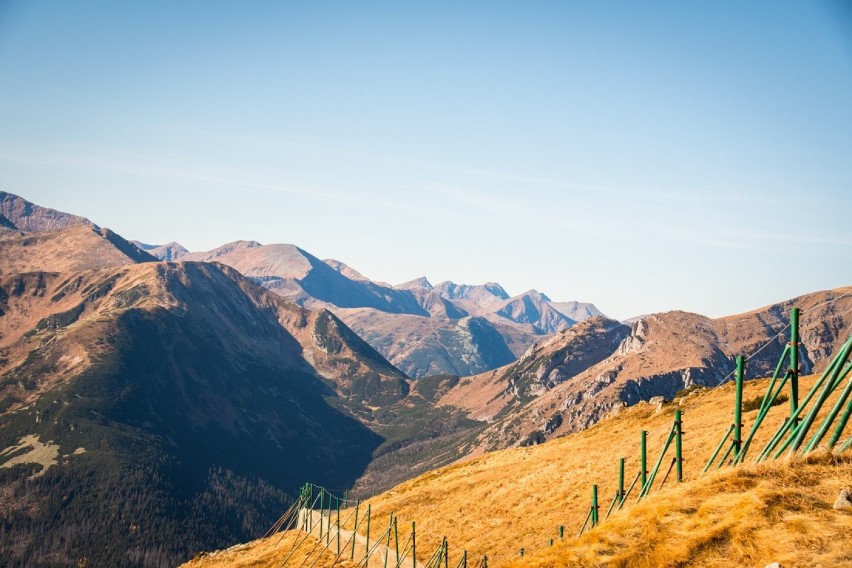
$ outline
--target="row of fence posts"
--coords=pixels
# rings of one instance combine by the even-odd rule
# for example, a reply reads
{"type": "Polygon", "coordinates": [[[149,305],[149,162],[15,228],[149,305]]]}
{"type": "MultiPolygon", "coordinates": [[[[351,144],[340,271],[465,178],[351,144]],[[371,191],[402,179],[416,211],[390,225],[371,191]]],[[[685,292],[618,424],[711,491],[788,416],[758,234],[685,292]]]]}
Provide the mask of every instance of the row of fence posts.
{"type": "MultiPolygon", "coordinates": [[[[742,437],[742,401],[743,379],[746,360],[738,356],[736,365],[734,422],[729,427],[703,471],[708,471],[730,438],[732,442],[715,468],[743,463],[754,437],[771,408],[776,403],[786,383],[790,384],[790,413],[754,461],[761,462],[769,458],[778,459],[787,451],[791,457],[798,452],[806,454],[816,449],[834,425],[834,431],[825,448],[832,451],[840,440],[852,414],[852,379],[848,382],[810,440],[806,441],[819,413],[832,395],[852,371],[852,365],[847,365],[852,354],[852,338],[850,336],[800,403],[799,398],[799,308],[792,308],[790,315],[790,341],[783,350],[762,400],[753,424],[744,441],[742,437]],[[781,374],[785,361],[789,367],[781,374]],[[814,404],[807,408],[813,399],[814,404]]],[[[844,452],[852,443],[852,435],[836,452],[844,452]]]]}
{"type": "MultiPolygon", "coordinates": [[[[638,483],[640,487],[638,501],[649,494],[664,462],[665,458],[673,443],[675,455],[671,460],[660,484],[660,490],[664,486],[672,470],[675,469],[678,483],[683,481],[683,443],[682,412],[679,408],[675,413],[673,424],[667,436],[660,454],[653,468],[649,471],[647,467],[647,430],[641,430],[640,447],[640,468],[626,491],[625,488],[625,458],[620,458],[618,464],[618,486],[603,519],[608,518],[614,510],[620,510],[638,483]]],[[[579,531],[578,536],[585,532],[587,527],[591,529],[597,526],[601,520],[598,498],[598,485],[592,485],[592,501],[587,515],[579,531]]]]}
{"type": "MultiPolygon", "coordinates": [[[[337,563],[347,552],[350,561],[356,561],[356,544],[359,527],[364,526],[364,556],[357,561],[356,568],[362,565],[366,568],[379,547],[384,547],[383,568],[388,568],[392,549],[395,560],[389,564],[394,568],[405,568],[410,553],[410,568],[418,568],[417,556],[416,523],[412,521],[410,534],[401,551],[397,516],[390,512],[388,528],[376,538],[371,532],[372,513],[371,504],[367,503],[365,515],[361,515],[361,501],[355,501],[355,506],[349,516],[340,522],[341,499],[320,486],[318,494],[314,498],[314,484],[306,483],[300,490],[298,498],[285,515],[273,527],[268,534],[297,527],[305,536],[296,540],[281,565],[286,565],[298,549],[314,531],[314,508],[319,505],[318,535],[317,542],[307,555],[300,566],[304,566],[320,545],[325,544],[308,568],[312,568],[327,550],[335,543],[336,555],[333,563],[337,563]],[[354,517],[353,528],[348,539],[341,543],[342,528],[354,517]]],[[[441,544],[421,568],[449,568],[449,546],[445,536],[441,544]]],[[[468,568],[468,554],[464,549],[455,568],[468,568]]],[[[483,556],[475,568],[488,568],[488,556],[483,556]]]]}
{"type": "MultiPolygon", "coordinates": [[[[743,356],[736,357],[734,419],[701,473],[707,473],[729,441],[729,446],[715,468],[742,463],[757,431],[782,392],[785,385],[789,384],[790,414],[755,461],[763,461],[771,457],[776,460],[788,449],[791,456],[800,450],[806,454],[816,449],[834,425],[834,431],[827,444],[827,449],[832,450],[840,440],[844,430],[852,416],[852,379],[848,382],[836,401],[811,438],[806,442],[807,437],[820,411],[830,396],[850,373],[852,365],[845,366],[852,355],[852,336],[847,340],[803,400],[799,401],[799,356],[800,334],[799,323],[800,309],[793,307],[790,312],[790,340],[783,350],[759,408],[754,423],[743,440],[743,388],[746,360],[743,356]],[[788,369],[781,375],[784,362],[788,362],[788,369]],[[815,403],[804,411],[815,397],[815,403]]],[[[642,430],[640,448],[640,470],[625,492],[624,458],[619,459],[618,486],[604,518],[608,518],[614,509],[619,511],[639,481],[639,501],[649,494],[671,444],[675,443],[675,453],[661,482],[660,489],[664,486],[673,468],[676,467],[678,483],[683,481],[682,410],[676,410],[673,424],[654,468],[647,472],[647,432],[642,430]]],[[[578,534],[599,525],[598,485],[593,485],[591,505],[578,534]]],[[[840,453],[852,446],[852,435],[836,451],[840,453]]]]}
{"type": "MultiPolygon", "coordinates": [[[[705,473],[716,463],[716,468],[742,463],[757,431],[787,384],[789,384],[790,414],[755,460],[759,462],[769,458],[778,459],[787,449],[792,456],[804,446],[803,454],[815,450],[836,421],[835,429],[826,447],[830,450],[838,443],[852,414],[852,379],[848,382],[833,406],[809,441],[805,440],[819,412],[830,396],[850,373],[852,365],[845,366],[852,355],[852,336],[847,340],[803,400],[799,402],[799,309],[794,307],[790,313],[790,340],[783,350],[748,434],[743,440],[742,400],[746,358],[738,355],[734,373],[734,419],[701,472],[705,473]],[[727,450],[717,464],[716,459],[730,440],[727,450]],[[806,407],[816,396],[816,401],[804,415],[806,407]],[[782,375],[785,360],[789,365],[782,375]]],[[[674,443],[674,454],[658,489],[662,489],[674,468],[678,482],[683,482],[683,411],[677,409],[670,429],[654,467],[649,472],[647,458],[647,430],[641,430],[640,447],[640,468],[625,491],[625,458],[619,458],[617,489],[603,519],[607,519],[613,511],[620,511],[638,483],[640,501],[650,493],[670,448],[674,443]]],[[[367,504],[366,514],[359,519],[360,501],[355,501],[354,522],[349,551],[350,560],[355,561],[355,536],[360,525],[366,523],[365,556],[356,566],[367,565],[374,550],[385,540],[384,568],[388,567],[392,534],[396,561],[394,568],[403,568],[406,554],[411,553],[411,568],[418,568],[416,557],[416,525],[412,521],[410,538],[400,554],[396,516],[391,512],[389,527],[370,548],[371,505],[367,504]]],[[[306,511],[299,529],[310,534],[313,529],[313,507],[320,501],[320,542],[322,541],[324,512],[327,504],[326,549],[330,546],[332,509],[336,512],[337,561],[350,541],[341,550],[340,500],[321,487],[318,499],[312,499],[313,484],[306,484],[301,490],[297,509],[306,511]],[[328,503],[324,502],[324,494],[329,496],[328,503]]],[[[597,484],[591,490],[591,505],[578,534],[594,528],[601,522],[597,484]]],[[[449,545],[444,536],[442,542],[422,568],[449,568],[449,545]]],[[[467,551],[463,551],[456,568],[468,568],[467,551]]],[[[835,453],[840,453],[852,446],[851,435],[835,453]]],[[[488,568],[488,556],[483,556],[476,568],[488,568]]],[[[564,538],[564,524],[558,527],[559,540],[564,538]]],[[[525,556],[525,548],[520,548],[519,555],[525,556]]],[[[549,546],[554,545],[554,539],[549,539],[549,546]]]]}

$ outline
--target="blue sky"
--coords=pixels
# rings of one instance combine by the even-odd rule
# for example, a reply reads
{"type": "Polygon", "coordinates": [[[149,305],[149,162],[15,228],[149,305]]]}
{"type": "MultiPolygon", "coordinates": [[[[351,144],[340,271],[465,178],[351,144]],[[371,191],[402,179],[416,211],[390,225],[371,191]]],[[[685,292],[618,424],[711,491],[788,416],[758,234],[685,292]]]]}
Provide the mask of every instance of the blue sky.
{"type": "Polygon", "coordinates": [[[62,2],[0,0],[0,188],[44,205],[84,215],[127,236],[147,242],[177,241],[196,251],[238,239],[294,243],[323,258],[341,259],[372,278],[398,283],[418,276],[469,283],[498,280],[513,294],[534,287],[558,300],[590,300],[616,318],[679,308],[715,316],[746,310],[813,290],[852,284],[852,11],[843,2],[233,2],[62,2]]]}

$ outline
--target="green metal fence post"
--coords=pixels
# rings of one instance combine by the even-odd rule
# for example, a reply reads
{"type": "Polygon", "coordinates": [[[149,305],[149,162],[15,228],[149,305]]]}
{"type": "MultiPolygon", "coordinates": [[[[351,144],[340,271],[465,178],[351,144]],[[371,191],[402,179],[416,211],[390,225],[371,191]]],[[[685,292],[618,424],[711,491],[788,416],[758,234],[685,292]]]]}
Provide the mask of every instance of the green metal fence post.
{"type": "Polygon", "coordinates": [[[795,452],[800,448],[804,438],[815,420],[818,413],[832,392],[839,384],[838,380],[842,375],[843,366],[852,348],[852,342],[848,342],[845,347],[837,357],[837,361],[834,371],[828,380],[819,396],[794,432],[792,437],[791,452],[795,452]]]}
{"type": "Polygon", "coordinates": [[[592,502],[591,509],[592,513],[591,522],[591,527],[594,528],[598,523],[598,486],[593,484],[592,489],[592,502]]]}
{"type": "Polygon", "coordinates": [[[619,503],[623,502],[625,496],[624,492],[625,492],[624,478],[625,470],[625,458],[621,457],[619,461],[619,474],[618,497],[619,503]]]}
{"type": "Polygon", "coordinates": [[[356,541],[356,536],[358,525],[358,516],[359,512],[360,500],[356,500],[356,504],[354,516],[354,523],[352,541],[350,560],[354,560],[355,547],[356,541]]]}
{"type": "Polygon", "coordinates": [[[616,490],[616,492],[613,497],[610,504],[604,517],[604,519],[607,519],[610,515],[616,503],[619,502],[618,492],[616,490]]]}
{"type": "MultiPolygon", "coordinates": [[[[850,380],[840,395],[829,413],[825,418],[815,434],[805,448],[805,452],[809,452],[815,449],[828,431],[842,409],[846,402],[852,392],[852,380],[850,380]]],[[[850,366],[842,374],[844,378],[852,369],[852,366],[850,366]]],[[[834,445],[830,443],[828,447],[830,450],[834,445]]],[[[844,422],[842,418],[840,422],[844,422]]]]}
{"type": "Polygon", "coordinates": [[[676,433],[675,426],[674,424],[668,436],[657,462],[656,463],[649,476],[646,484],[640,493],[640,499],[649,493],[652,485],[662,463],[665,455],[673,440],[676,433]]]}
{"type": "Polygon", "coordinates": [[[588,513],[583,523],[579,532],[578,533],[578,537],[581,536],[590,520],[592,513],[593,510],[590,508],[588,513]]]}
{"type": "Polygon", "coordinates": [[[726,443],[730,437],[734,429],[734,425],[732,423],[728,429],[725,435],[720,442],[713,453],[710,459],[705,466],[702,473],[706,473],[714,462],[719,453],[726,443]]]}
{"type": "Polygon", "coordinates": [[[770,395],[777,381],[784,363],[789,357],[790,345],[786,344],[779,359],[768,388],[761,403],[761,408],[765,407],[768,404],[770,395]]]}
{"type": "Polygon", "coordinates": [[[564,537],[564,525],[560,525],[559,528],[559,538],[561,541],[564,537]]]}
{"type": "Polygon", "coordinates": [[[525,552],[524,548],[521,548],[519,552],[520,553],[520,557],[523,557],[524,556],[524,552],[525,552]]]}
{"type": "Polygon", "coordinates": [[[337,548],[337,556],[339,557],[341,553],[340,546],[340,534],[341,530],[340,523],[340,500],[338,497],[336,502],[337,508],[336,518],[337,530],[336,534],[337,548]]]}
{"type": "Polygon", "coordinates": [[[794,428],[798,425],[799,387],[799,308],[793,307],[790,312],[790,370],[791,374],[790,383],[790,417],[793,422],[792,427],[794,428]]]}
{"type": "Polygon", "coordinates": [[[734,431],[733,439],[734,453],[735,456],[740,453],[742,446],[742,397],[743,387],[744,365],[744,357],[737,355],[736,362],[735,385],[734,431]]]}
{"type": "Polygon", "coordinates": [[[311,484],[309,488],[309,498],[311,501],[310,508],[307,512],[308,514],[308,532],[312,532],[313,526],[313,507],[315,503],[313,499],[313,485],[311,484]]]}
{"type": "Polygon", "coordinates": [[[443,554],[444,564],[444,568],[448,568],[448,542],[446,536],[444,536],[443,539],[443,548],[444,552],[443,554]]]}
{"type": "MultiPolygon", "coordinates": [[[[745,440],[739,453],[735,458],[734,463],[742,463],[753,439],[756,433],[769,411],[775,401],[782,391],[789,378],[789,371],[787,371],[781,381],[777,386],[777,390],[772,391],[775,384],[774,378],[770,384],[754,422],[745,440]]],[[[786,359],[786,351],[784,356],[786,359]]]]}
{"type": "Polygon", "coordinates": [[[325,492],[324,488],[321,488],[319,502],[320,500],[320,507],[319,511],[320,515],[319,520],[319,533],[318,535],[320,540],[322,539],[323,533],[324,504],[325,492]]]}
{"type": "Polygon", "coordinates": [[[330,546],[331,521],[332,499],[333,496],[329,493],[329,494],[326,524],[326,547],[330,546]]]}
{"type": "Polygon", "coordinates": [[[641,472],[637,472],[636,476],[628,488],[625,494],[624,501],[623,499],[616,510],[621,510],[621,509],[629,496],[640,477],[641,472]]]}
{"type": "Polygon", "coordinates": [[[683,467],[682,444],[682,437],[683,433],[682,428],[682,412],[679,408],[675,413],[676,436],[675,455],[677,470],[677,476],[678,482],[683,482],[683,467]]]}
{"type": "MultiPolygon", "coordinates": [[[[816,394],[827,378],[832,377],[837,366],[839,357],[835,356],[831,361],[820,377],[814,384],[805,398],[800,404],[797,410],[796,415],[800,414],[810,401],[816,394]]],[[[779,429],[773,436],[769,443],[763,448],[756,461],[760,462],[769,457],[786,433],[790,430],[793,423],[792,419],[787,418],[779,429]]],[[[779,450],[779,454],[786,448],[786,444],[779,450]]],[[[792,441],[792,437],[787,441],[787,445],[792,441]]]]}
{"type": "Polygon", "coordinates": [[[400,564],[399,551],[398,526],[397,517],[394,517],[393,526],[394,533],[395,551],[396,564],[395,565],[397,568],[400,564]]]}
{"type": "Polygon", "coordinates": [[[367,524],[366,529],[366,564],[369,565],[370,547],[369,548],[370,540],[370,535],[371,513],[371,504],[368,504],[367,509],[366,520],[367,524]]]}
{"type": "MultiPolygon", "coordinates": [[[[648,432],[644,430],[641,433],[641,449],[640,482],[640,486],[644,488],[647,482],[647,476],[648,472],[647,467],[647,436],[648,432]]],[[[641,497],[641,491],[640,494],[641,497]]]]}
{"type": "MultiPolygon", "coordinates": [[[[833,448],[840,438],[852,414],[852,399],[850,399],[843,413],[828,444],[829,449],[833,448]]],[[[849,445],[848,441],[844,446],[844,448],[849,445]]],[[[852,384],[851,380],[849,384],[852,384]]]]}
{"type": "Polygon", "coordinates": [[[412,550],[412,568],[417,568],[416,555],[416,526],[414,521],[412,521],[412,530],[411,534],[412,550]]]}
{"type": "Polygon", "coordinates": [[[384,568],[387,568],[388,559],[390,551],[390,545],[392,533],[392,529],[394,524],[394,514],[390,512],[389,525],[387,532],[387,541],[385,546],[384,563],[384,568]]]}

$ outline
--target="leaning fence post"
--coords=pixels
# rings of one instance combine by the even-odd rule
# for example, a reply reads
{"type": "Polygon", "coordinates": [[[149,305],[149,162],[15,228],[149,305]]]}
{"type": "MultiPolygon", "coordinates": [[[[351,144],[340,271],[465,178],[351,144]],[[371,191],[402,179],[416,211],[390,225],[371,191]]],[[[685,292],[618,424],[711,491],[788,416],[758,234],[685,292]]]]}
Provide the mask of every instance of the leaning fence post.
{"type": "Polygon", "coordinates": [[[356,534],[358,526],[358,516],[359,512],[360,500],[356,500],[356,504],[354,516],[354,523],[352,539],[352,543],[350,559],[354,560],[355,549],[356,539],[356,534]]]}
{"type": "MultiPolygon", "coordinates": [[[[816,433],[806,447],[804,452],[808,452],[816,448],[822,439],[828,431],[852,392],[852,380],[850,380],[839,396],[834,405],[825,418],[816,433]]],[[[840,423],[842,432],[842,428],[845,427],[845,421],[849,419],[846,411],[841,417],[840,423]]],[[[841,374],[843,379],[852,369],[852,367],[847,367],[846,371],[841,374]]],[[[836,440],[828,444],[828,449],[832,449],[836,440]]]]}
{"type": "Polygon", "coordinates": [[[394,517],[393,524],[394,535],[396,564],[395,565],[397,568],[400,564],[399,551],[398,526],[397,517],[394,517]]]}
{"type": "Polygon", "coordinates": [[[387,532],[387,542],[385,546],[384,563],[384,568],[387,568],[387,566],[390,550],[390,543],[392,535],[391,531],[394,525],[394,514],[390,512],[389,525],[387,532]]]}
{"type": "Polygon", "coordinates": [[[367,509],[367,513],[366,517],[367,521],[366,534],[366,564],[369,564],[370,549],[369,545],[370,541],[370,533],[371,511],[371,504],[368,504],[367,509]]]}
{"type": "Polygon", "coordinates": [[[325,488],[321,488],[320,491],[320,527],[319,538],[322,542],[322,519],[323,509],[325,506],[325,488]]]}
{"type": "Polygon", "coordinates": [[[830,439],[828,446],[829,449],[833,449],[836,443],[839,441],[852,413],[852,399],[850,399],[841,417],[836,426],[835,431],[830,439]]]}
{"type": "Polygon", "coordinates": [[[328,504],[328,516],[326,522],[326,547],[330,546],[331,521],[331,517],[332,499],[333,496],[329,493],[328,504]]]}

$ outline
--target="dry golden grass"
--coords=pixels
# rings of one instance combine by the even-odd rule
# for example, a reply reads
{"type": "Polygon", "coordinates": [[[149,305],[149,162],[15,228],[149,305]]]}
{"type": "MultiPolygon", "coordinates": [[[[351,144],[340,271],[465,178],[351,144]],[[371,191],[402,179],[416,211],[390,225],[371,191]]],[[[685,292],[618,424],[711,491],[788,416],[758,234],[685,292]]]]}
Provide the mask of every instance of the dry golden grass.
{"type": "MultiPolygon", "coordinates": [[[[279,567],[289,555],[288,566],[313,566],[313,568],[330,568],[335,560],[336,554],[317,546],[317,539],[304,533],[290,531],[213,553],[204,553],[182,566],[186,568],[244,568],[279,567]]],[[[347,558],[333,565],[345,568],[355,566],[347,558]]]]}
{"type": "MultiPolygon", "coordinates": [[[[511,449],[487,454],[422,475],[370,500],[375,525],[385,525],[391,511],[399,517],[400,541],[408,539],[411,519],[417,521],[418,561],[425,561],[446,535],[450,545],[450,565],[457,563],[462,549],[466,549],[473,564],[488,554],[490,566],[517,565],[554,566],[703,566],[760,565],[776,560],[789,565],[841,565],[852,562],[848,536],[852,527],[852,516],[830,508],[842,486],[852,486],[852,457],[830,458],[821,454],[814,458],[746,465],[700,475],[704,465],[732,420],[733,384],[708,391],[700,391],[661,408],[641,403],[580,433],[534,447],[511,449]],[[685,484],[677,484],[673,471],[662,491],[658,487],[670,459],[666,459],[650,496],[637,504],[635,490],[621,511],[578,540],[576,535],[589,509],[591,485],[598,483],[602,518],[616,489],[618,457],[627,457],[626,484],[638,473],[640,430],[648,430],[649,469],[654,465],[678,407],[683,411],[685,484]],[[558,539],[558,525],[565,525],[565,540],[550,548],[549,539],[558,539]],[[519,548],[525,548],[525,558],[519,559],[519,548]]],[[[756,456],[790,411],[786,403],[772,408],[749,452],[749,458],[756,456]]],[[[763,395],[768,380],[746,382],[743,400],[763,395]]],[[[744,412],[745,436],[758,411],[744,412]]],[[[801,378],[801,393],[807,392],[817,377],[801,378]]]]}
{"type": "Polygon", "coordinates": [[[597,529],[567,540],[509,565],[538,567],[563,566],[671,567],[680,566],[762,566],[777,561],[786,566],[851,566],[852,558],[849,536],[852,532],[852,513],[833,510],[832,505],[840,490],[852,482],[852,460],[835,458],[822,454],[791,464],[780,462],[756,464],[713,473],[645,500],[610,518],[597,529]]]}

